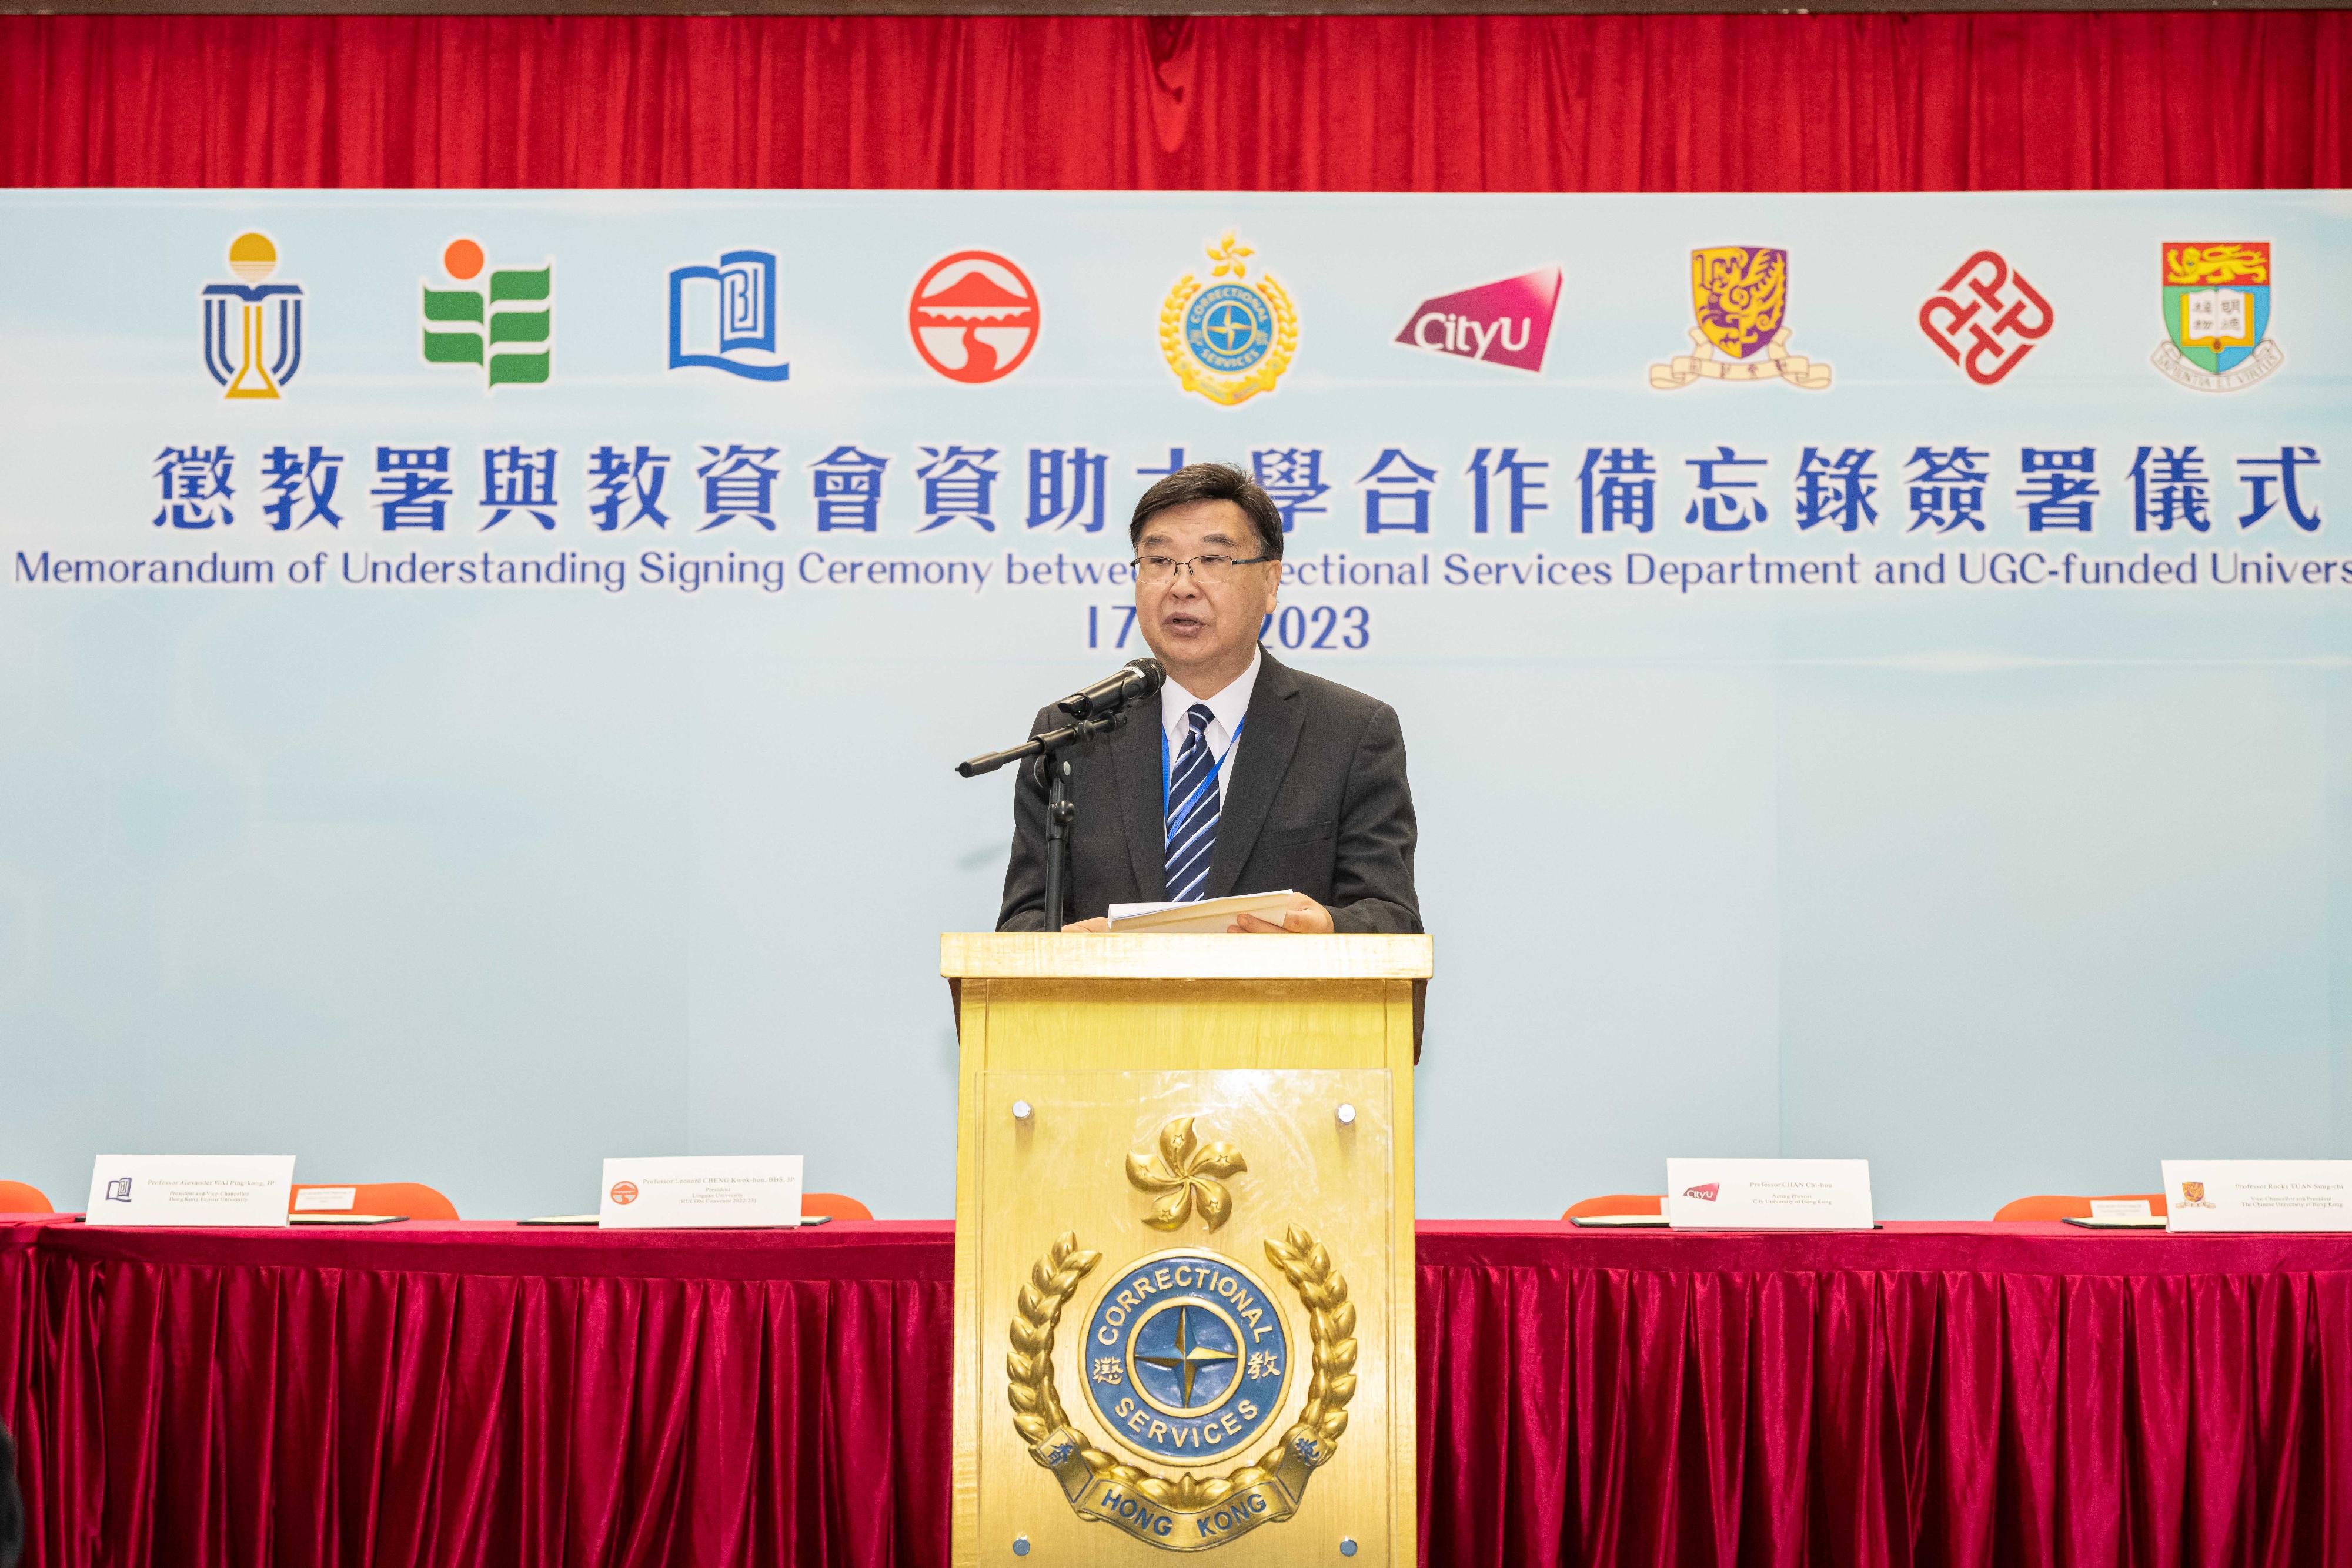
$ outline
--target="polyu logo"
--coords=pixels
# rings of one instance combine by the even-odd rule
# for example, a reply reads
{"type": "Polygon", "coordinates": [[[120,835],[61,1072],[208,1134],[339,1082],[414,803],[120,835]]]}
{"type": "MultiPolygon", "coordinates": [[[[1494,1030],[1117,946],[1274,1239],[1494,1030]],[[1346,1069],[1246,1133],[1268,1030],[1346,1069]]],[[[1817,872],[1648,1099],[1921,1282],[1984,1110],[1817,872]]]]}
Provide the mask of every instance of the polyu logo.
{"type": "Polygon", "coordinates": [[[1720,1182],[1695,1186],[1685,1189],[1682,1197],[1710,1202],[1718,1200],[1720,1182]]]}
{"type": "Polygon", "coordinates": [[[1540,372],[1563,277],[1560,267],[1553,267],[1422,302],[1394,340],[1407,346],[1540,372]]]}

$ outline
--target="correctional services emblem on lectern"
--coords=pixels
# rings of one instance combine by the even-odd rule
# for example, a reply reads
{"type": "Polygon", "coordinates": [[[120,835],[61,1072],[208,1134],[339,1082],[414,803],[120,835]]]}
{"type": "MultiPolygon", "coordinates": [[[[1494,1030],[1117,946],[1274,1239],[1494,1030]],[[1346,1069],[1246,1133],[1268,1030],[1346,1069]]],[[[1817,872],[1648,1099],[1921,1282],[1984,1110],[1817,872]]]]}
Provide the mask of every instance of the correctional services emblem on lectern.
{"type": "Polygon", "coordinates": [[[1247,258],[1256,253],[1229,232],[1205,252],[1212,266],[1212,279],[1205,287],[1189,273],[1170,290],[1163,302],[1159,329],[1162,355],[1184,389],[1221,404],[1233,405],[1274,388],[1297,350],[1298,316],[1285,288],[1264,271],[1252,282],[1247,258]]]}
{"type": "Polygon", "coordinates": [[[1691,252],[1695,326],[1687,332],[1696,351],[1649,367],[1649,382],[1656,390],[1677,390],[1703,380],[1737,383],[1780,380],[1804,390],[1823,390],[1831,384],[1832,367],[1787,350],[1791,329],[1786,320],[1790,254],[1783,248],[1727,245],[1691,252]]]}
{"type": "MultiPolygon", "coordinates": [[[[1333,1458],[1356,1385],[1356,1316],[1344,1278],[1312,1233],[1295,1224],[1262,1244],[1265,1259],[1295,1296],[1308,1329],[1306,1344],[1296,1344],[1275,1287],[1239,1259],[1202,1246],[1146,1250],[1088,1284],[1103,1258],[1068,1233],[1051,1244],[1019,1295],[1011,1322],[1007,1366],[1013,1420],[1034,1462],[1053,1472],[1076,1512],[1167,1551],[1205,1551],[1296,1513],[1313,1472],[1333,1458]],[[1080,1335],[1061,1364],[1084,1388],[1087,1414],[1125,1454],[1110,1452],[1065,1410],[1057,1380],[1057,1334],[1066,1312],[1089,1289],[1076,1319],[1080,1335]],[[1303,1398],[1286,1427],[1254,1459],[1245,1457],[1289,1411],[1294,1350],[1307,1357],[1303,1398]]],[[[1125,1165],[1128,1183],[1155,1198],[1140,1223],[1160,1232],[1181,1231],[1196,1216],[1207,1232],[1220,1231],[1234,1211],[1227,1179],[1247,1169],[1242,1152],[1226,1143],[1200,1144],[1189,1116],[1163,1126],[1154,1154],[1130,1153],[1125,1165]]]]}

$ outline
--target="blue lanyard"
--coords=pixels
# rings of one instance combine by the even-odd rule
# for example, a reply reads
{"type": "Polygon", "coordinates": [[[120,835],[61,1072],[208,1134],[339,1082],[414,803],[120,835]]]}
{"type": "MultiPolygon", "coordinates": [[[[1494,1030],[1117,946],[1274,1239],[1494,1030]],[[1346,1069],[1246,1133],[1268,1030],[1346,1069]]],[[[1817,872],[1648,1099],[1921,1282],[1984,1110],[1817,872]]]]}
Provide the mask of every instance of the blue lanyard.
{"type": "Polygon", "coordinates": [[[1223,766],[1233,754],[1246,723],[1246,715],[1237,726],[1223,753],[1216,758],[1211,772],[1182,803],[1181,813],[1170,811],[1168,796],[1170,789],[1168,733],[1163,724],[1160,729],[1160,757],[1162,775],[1163,815],[1164,823],[1171,817],[1179,822],[1187,819],[1206,790],[1216,788],[1223,766]]]}

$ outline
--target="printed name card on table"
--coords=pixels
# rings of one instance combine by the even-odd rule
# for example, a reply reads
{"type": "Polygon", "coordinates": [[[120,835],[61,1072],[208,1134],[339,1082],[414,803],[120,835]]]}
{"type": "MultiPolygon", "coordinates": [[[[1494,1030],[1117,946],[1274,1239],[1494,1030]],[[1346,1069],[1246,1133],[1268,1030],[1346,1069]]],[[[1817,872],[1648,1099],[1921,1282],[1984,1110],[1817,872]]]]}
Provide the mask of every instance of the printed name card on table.
{"type": "Polygon", "coordinates": [[[2165,1160],[2162,1165],[2170,1232],[2352,1231],[2352,1160],[2165,1160]]]}
{"type": "Polygon", "coordinates": [[[215,1155],[101,1155],[96,1158],[85,1221],[92,1225],[189,1227],[286,1227],[296,1157],[215,1155]]]}
{"type": "Polygon", "coordinates": [[[604,1164],[604,1186],[598,1218],[599,1227],[619,1228],[754,1228],[795,1227],[802,1223],[803,1155],[609,1158],[604,1164]]]}
{"type": "Polygon", "coordinates": [[[1667,1163],[1667,1215],[1675,1229],[1870,1229],[1874,1226],[1866,1159],[1721,1159],[1670,1158],[1667,1163]]]}

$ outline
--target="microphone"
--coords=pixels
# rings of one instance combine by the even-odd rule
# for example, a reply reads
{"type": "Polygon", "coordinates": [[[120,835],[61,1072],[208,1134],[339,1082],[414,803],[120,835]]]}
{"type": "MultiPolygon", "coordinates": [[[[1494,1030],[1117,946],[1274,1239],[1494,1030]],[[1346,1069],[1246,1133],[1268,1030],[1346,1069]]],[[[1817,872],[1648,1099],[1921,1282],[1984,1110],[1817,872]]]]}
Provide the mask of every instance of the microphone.
{"type": "Polygon", "coordinates": [[[1055,705],[1073,718],[1084,718],[1116,711],[1158,693],[1165,683],[1165,670],[1157,659],[1146,657],[1131,661],[1116,673],[1080,690],[1055,705]]]}

